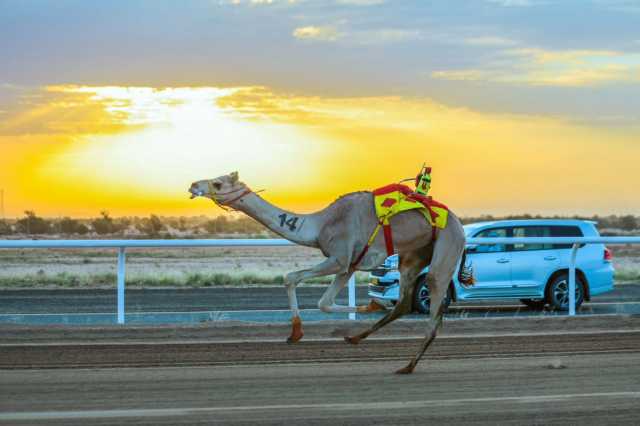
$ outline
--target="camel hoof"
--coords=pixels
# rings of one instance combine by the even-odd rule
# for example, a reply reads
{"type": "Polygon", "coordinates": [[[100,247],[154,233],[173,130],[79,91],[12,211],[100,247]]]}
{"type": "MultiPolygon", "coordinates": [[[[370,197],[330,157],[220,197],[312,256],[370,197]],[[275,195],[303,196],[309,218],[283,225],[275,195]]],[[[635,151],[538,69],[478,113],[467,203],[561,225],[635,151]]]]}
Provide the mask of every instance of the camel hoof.
{"type": "Polygon", "coordinates": [[[372,299],[369,303],[367,307],[369,312],[386,311],[387,309],[385,306],[372,299]]]}
{"type": "Polygon", "coordinates": [[[372,299],[371,299],[368,305],[364,306],[358,307],[357,311],[360,313],[368,313],[380,311],[386,311],[387,309],[385,306],[379,303],[372,299]]]}
{"type": "Polygon", "coordinates": [[[290,344],[298,342],[304,335],[303,331],[302,330],[302,324],[300,318],[296,316],[296,317],[292,318],[292,331],[290,336],[288,338],[286,342],[290,344]]]}
{"type": "Polygon", "coordinates": [[[395,374],[412,374],[414,369],[415,368],[410,365],[408,365],[396,371],[395,374]]]}
{"type": "Polygon", "coordinates": [[[351,337],[349,336],[345,336],[344,339],[346,342],[351,344],[356,345],[360,342],[361,339],[359,337],[355,336],[351,337]]]}
{"type": "Polygon", "coordinates": [[[296,343],[302,339],[303,335],[301,332],[299,335],[292,335],[288,337],[286,341],[288,344],[292,344],[296,343]]]}

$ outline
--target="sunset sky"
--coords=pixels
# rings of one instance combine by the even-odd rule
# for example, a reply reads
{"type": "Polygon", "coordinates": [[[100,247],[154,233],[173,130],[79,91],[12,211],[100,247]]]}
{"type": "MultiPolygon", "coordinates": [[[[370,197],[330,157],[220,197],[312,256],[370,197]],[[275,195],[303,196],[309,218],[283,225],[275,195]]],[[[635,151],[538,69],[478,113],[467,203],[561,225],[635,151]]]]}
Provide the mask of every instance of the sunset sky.
{"type": "Polygon", "coordinates": [[[236,171],[253,190],[266,189],[264,197],[282,207],[303,212],[318,210],[345,192],[371,189],[415,175],[424,161],[433,167],[432,195],[461,215],[529,213],[552,214],[640,214],[640,2],[631,0],[510,0],[440,1],[344,0],[60,1],[0,0],[0,189],[4,190],[5,216],[16,217],[28,208],[46,216],[96,216],[103,209],[114,215],[216,215],[222,212],[206,199],[188,200],[190,182],[236,171]]]}

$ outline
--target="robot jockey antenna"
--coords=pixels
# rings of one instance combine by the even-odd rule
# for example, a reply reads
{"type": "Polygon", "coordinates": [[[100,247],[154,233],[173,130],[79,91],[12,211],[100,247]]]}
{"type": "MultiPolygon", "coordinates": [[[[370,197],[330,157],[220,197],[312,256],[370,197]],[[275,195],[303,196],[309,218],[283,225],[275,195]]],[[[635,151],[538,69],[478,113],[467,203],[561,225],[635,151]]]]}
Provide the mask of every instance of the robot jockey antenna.
{"type": "Polygon", "coordinates": [[[422,195],[427,196],[431,186],[431,174],[432,168],[427,166],[423,165],[420,173],[416,177],[415,182],[416,188],[416,192],[422,195]]]}

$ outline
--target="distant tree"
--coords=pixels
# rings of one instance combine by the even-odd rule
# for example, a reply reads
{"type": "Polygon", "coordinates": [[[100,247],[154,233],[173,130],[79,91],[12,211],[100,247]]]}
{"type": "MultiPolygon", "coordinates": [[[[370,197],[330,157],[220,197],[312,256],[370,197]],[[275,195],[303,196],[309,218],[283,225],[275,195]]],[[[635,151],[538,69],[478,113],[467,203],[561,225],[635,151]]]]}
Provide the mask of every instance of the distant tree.
{"type": "Polygon", "coordinates": [[[255,234],[264,232],[266,229],[263,225],[252,218],[248,217],[242,217],[237,220],[238,227],[240,233],[249,234],[255,234]]]}
{"type": "Polygon", "coordinates": [[[113,221],[113,232],[121,232],[125,230],[131,225],[133,221],[130,217],[122,217],[113,221]]]}
{"type": "Polygon", "coordinates": [[[187,227],[187,219],[184,217],[181,217],[177,218],[173,218],[168,220],[168,223],[171,227],[180,231],[186,231],[187,227]]]}
{"type": "Polygon", "coordinates": [[[211,234],[228,233],[232,232],[230,229],[229,220],[224,216],[220,216],[208,221],[204,225],[204,227],[207,232],[211,234]]]}
{"type": "Polygon", "coordinates": [[[605,217],[599,217],[597,220],[599,228],[613,228],[616,226],[615,221],[616,217],[614,216],[607,216],[605,217]]]}
{"type": "Polygon", "coordinates": [[[113,219],[109,216],[109,212],[105,210],[100,212],[101,217],[95,219],[90,222],[95,232],[101,235],[113,233],[114,231],[114,226],[113,219]]]}
{"type": "Polygon", "coordinates": [[[86,224],[82,223],[77,224],[76,233],[80,235],[84,235],[88,233],[90,230],[86,224]]]}
{"type": "Polygon", "coordinates": [[[13,233],[13,230],[10,224],[3,220],[0,220],[0,235],[8,235],[13,233]]]}
{"type": "Polygon", "coordinates": [[[42,218],[38,217],[34,211],[28,210],[24,212],[26,217],[17,221],[17,224],[19,231],[28,234],[45,234],[51,232],[51,228],[50,223],[46,220],[42,218]]]}
{"type": "Polygon", "coordinates": [[[149,218],[144,218],[139,225],[138,229],[143,233],[151,236],[155,236],[159,235],[161,231],[165,230],[165,226],[162,221],[158,216],[152,214],[149,218]]]}
{"type": "Polygon", "coordinates": [[[89,232],[89,228],[84,224],[77,220],[68,217],[64,217],[59,221],[58,226],[59,231],[63,234],[78,234],[83,235],[89,232]]]}
{"type": "Polygon", "coordinates": [[[621,229],[629,231],[634,230],[638,228],[638,223],[637,218],[631,215],[627,215],[619,218],[620,227],[621,229]]]}
{"type": "Polygon", "coordinates": [[[79,225],[79,221],[72,219],[68,217],[64,217],[59,221],[58,226],[61,233],[66,234],[73,234],[77,233],[77,229],[79,225]]]}
{"type": "Polygon", "coordinates": [[[152,214],[149,219],[149,224],[151,232],[151,235],[156,235],[160,233],[162,231],[166,229],[166,228],[161,219],[157,216],[152,214]]]}

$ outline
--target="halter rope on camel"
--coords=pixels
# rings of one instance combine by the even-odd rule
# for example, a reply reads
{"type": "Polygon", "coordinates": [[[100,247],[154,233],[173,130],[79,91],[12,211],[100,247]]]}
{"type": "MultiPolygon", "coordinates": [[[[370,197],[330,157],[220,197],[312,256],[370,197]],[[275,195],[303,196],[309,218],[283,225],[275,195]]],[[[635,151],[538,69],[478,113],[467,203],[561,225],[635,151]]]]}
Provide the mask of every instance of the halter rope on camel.
{"type": "Polygon", "coordinates": [[[235,190],[229,191],[225,193],[216,193],[214,189],[212,181],[208,180],[207,182],[211,196],[212,201],[218,206],[226,211],[238,211],[228,205],[252,193],[256,194],[265,191],[264,189],[257,191],[253,191],[249,188],[245,186],[246,187],[239,188],[235,190]],[[218,199],[218,196],[223,195],[222,196],[231,194],[244,190],[240,195],[232,199],[225,202],[218,199]]]}

